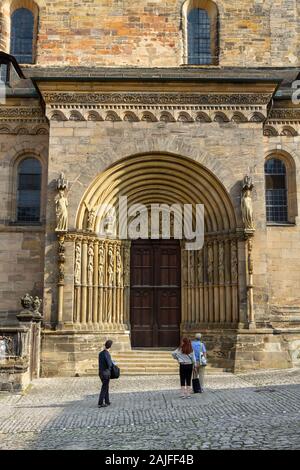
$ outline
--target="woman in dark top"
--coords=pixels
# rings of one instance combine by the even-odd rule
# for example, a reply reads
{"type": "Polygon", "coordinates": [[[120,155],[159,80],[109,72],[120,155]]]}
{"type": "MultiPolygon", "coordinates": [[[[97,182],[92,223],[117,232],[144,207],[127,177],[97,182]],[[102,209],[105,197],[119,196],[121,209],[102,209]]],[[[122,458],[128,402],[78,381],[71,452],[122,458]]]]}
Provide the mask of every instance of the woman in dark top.
{"type": "Polygon", "coordinates": [[[109,384],[111,373],[111,368],[113,364],[109,351],[111,347],[113,342],[109,339],[105,344],[105,349],[99,353],[99,376],[102,382],[102,386],[99,398],[98,405],[99,408],[106,407],[111,404],[109,400],[109,384]]]}

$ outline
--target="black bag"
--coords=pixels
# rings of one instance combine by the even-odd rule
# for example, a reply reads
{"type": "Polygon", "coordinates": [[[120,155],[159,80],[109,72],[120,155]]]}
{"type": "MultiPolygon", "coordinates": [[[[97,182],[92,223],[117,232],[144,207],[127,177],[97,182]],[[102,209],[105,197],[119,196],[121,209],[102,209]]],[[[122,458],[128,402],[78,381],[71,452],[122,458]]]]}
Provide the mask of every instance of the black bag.
{"type": "Polygon", "coordinates": [[[192,380],[192,384],[193,392],[196,393],[201,393],[201,389],[200,382],[199,378],[193,378],[192,380]]]}
{"type": "Polygon", "coordinates": [[[113,364],[111,368],[111,374],[110,378],[112,379],[116,379],[119,378],[120,374],[120,370],[118,366],[114,364],[113,364]]]}

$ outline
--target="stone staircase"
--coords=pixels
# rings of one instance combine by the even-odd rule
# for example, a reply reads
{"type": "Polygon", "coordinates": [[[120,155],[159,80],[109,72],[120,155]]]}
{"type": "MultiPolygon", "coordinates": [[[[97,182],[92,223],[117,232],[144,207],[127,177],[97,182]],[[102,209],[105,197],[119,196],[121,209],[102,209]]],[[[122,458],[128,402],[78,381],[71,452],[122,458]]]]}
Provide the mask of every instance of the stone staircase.
{"type": "MultiPolygon", "coordinates": [[[[178,362],[172,358],[171,352],[174,350],[158,349],[134,349],[134,350],[123,352],[111,352],[112,358],[117,364],[120,367],[122,375],[173,375],[178,374],[178,362]]],[[[223,369],[214,368],[208,365],[206,368],[206,373],[216,373],[223,372],[223,369]]],[[[90,371],[89,372],[97,373],[97,370],[90,371]]]]}

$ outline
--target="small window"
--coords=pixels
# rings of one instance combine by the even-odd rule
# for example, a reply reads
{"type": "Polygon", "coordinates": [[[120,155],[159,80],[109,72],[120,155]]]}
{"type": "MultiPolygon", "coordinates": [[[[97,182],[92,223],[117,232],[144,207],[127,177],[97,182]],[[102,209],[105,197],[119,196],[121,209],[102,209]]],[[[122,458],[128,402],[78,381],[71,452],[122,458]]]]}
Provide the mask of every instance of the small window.
{"type": "Polygon", "coordinates": [[[18,168],[17,204],[17,222],[40,222],[40,209],[41,187],[41,164],[36,158],[25,158],[20,164],[18,168]]]}
{"type": "Polygon", "coordinates": [[[29,10],[25,8],[20,8],[15,10],[11,17],[11,55],[13,55],[19,63],[25,64],[29,64],[33,63],[33,48],[34,26],[34,17],[33,13],[29,10]]]}
{"type": "Polygon", "coordinates": [[[267,222],[288,223],[288,215],[287,180],[286,167],[283,161],[279,159],[273,158],[268,160],[265,164],[266,197],[266,202],[267,222]]]}
{"type": "Polygon", "coordinates": [[[195,8],[189,12],[188,17],[188,63],[200,65],[205,64],[212,64],[211,45],[211,34],[210,21],[208,13],[205,9],[195,8]]]}

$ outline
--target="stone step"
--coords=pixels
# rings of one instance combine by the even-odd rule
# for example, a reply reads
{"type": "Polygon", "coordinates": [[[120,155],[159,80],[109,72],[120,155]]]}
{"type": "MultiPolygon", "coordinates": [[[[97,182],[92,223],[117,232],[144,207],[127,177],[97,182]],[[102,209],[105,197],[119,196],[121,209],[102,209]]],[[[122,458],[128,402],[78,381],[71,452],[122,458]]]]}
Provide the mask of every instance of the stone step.
{"type": "MultiPolygon", "coordinates": [[[[129,351],[112,352],[112,358],[117,364],[120,367],[122,375],[174,375],[178,374],[178,363],[173,358],[171,354],[174,349],[144,349],[136,350],[137,349],[129,351]]],[[[86,372],[94,375],[98,374],[98,365],[96,361],[86,372]]],[[[210,364],[206,368],[206,373],[222,373],[223,369],[214,368],[210,364]]]]}

